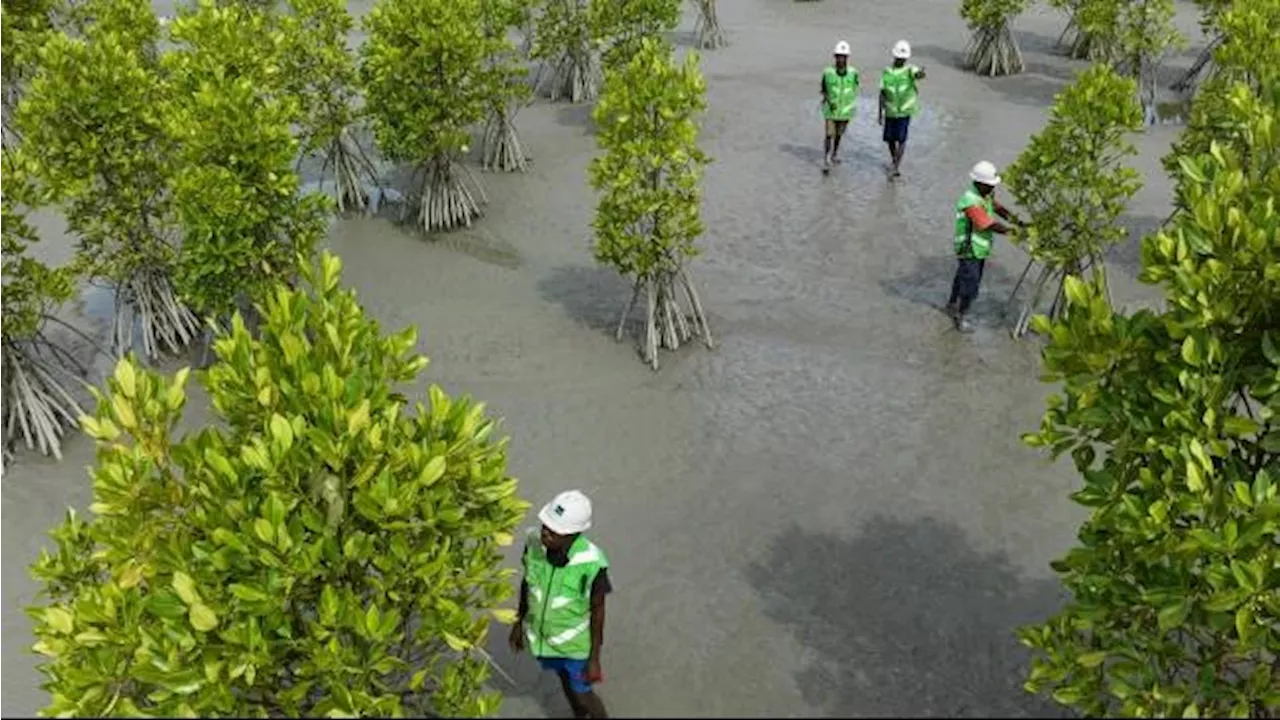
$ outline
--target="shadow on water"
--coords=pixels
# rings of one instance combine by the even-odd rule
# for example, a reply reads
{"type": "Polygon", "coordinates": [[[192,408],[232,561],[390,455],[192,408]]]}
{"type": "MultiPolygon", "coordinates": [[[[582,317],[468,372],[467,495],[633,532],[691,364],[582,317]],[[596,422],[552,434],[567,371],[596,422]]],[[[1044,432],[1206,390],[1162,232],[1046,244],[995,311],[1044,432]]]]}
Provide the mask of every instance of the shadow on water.
{"type": "Polygon", "coordinates": [[[1056,581],[1021,578],[1003,554],[985,555],[974,550],[960,531],[930,518],[907,522],[881,516],[871,520],[857,538],[849,539],[827,534],[810,534],[798,526],[778,539],[765,562],[747,568],[748,581],[760,592],[769,616],[792,627],[798,641],[812,653],[814,659],[795,674],[795,682],[811,706],[834,716],[963,717],[1065,716],[1056,707],[1022,690],[1029,655],[1013,634],[1020,625],[1044,620],[1059,608],[1065,597],[1056,581]]]}
{"type": "MultiPolygon", "coordinates": [[[[538,289],[542,299],[561,305],[572,319],[600,332],[614,333],[621,313],[630,297],[632,290],[630,283],[613,270],[601,267],[577,266],[565,266],[556,268],[539,280],[538,289]]],[[[637,323],[640,316],[639,308],[633,308],[629,321],[637,323]]]]}
{"type": "MultiPolygon", "coordinates": [[[[913,303],[943,311],[949,298],[957,264],[954,256],[947,254],[919,256],[913,269],[908,273],[885,278],[880,283],[884,291],[889,295],[907,300],[913,303]]],[[[1017,275],[1010,272],[1004,262],[997,264],[988,259],[984,272],[979,294],[970,311],[971,320],[978,325],[996,327],[1006,323],[1004,310],[1009,294],[1017,281],[1017,275]]],[[[1006,261],[1017,264],[1015,272],[1020,275],[1025,260],[1019,257],[1006,261]]]]}
{"type": "MultiPolygon", "coordinates": [[[[878,167],[884,165],[884,158],[873,154],[868,146],[857,137],[851,134],[855,130],[851,127],[842,139],[839,155],[843,165],[854,165],[861,167],[869,165],[878,167]]],[[[814,145],[802,145],[786,142],[779,144],[779,150],[815,167],[820,167],[823,159],[823,147],[815,141],[814,145]]]]}

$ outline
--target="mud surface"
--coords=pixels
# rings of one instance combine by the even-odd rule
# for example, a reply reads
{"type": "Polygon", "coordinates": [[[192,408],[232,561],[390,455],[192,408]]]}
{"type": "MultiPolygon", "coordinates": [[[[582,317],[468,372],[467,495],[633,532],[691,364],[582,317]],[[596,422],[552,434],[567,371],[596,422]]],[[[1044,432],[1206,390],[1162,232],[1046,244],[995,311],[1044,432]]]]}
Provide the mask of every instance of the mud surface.
{"type": "MultiPolygon", "coordinates": [[[[1053,94],[1081,67],[1052,53],[1064,20],[1041,7],[1016,23],[1029,72],[1008,79],[980,79],[956,67],[967,37],[953,3],[759,0],[721,0],[720,14],[733,45],[704,55],[710,102],[702,142],[715,161],[705,177],[705,254],[692,266],[720,346],[664,355],[660,374],[645,369],[632,342],[615,343],[610,333],[630,288],[590,258],[588,225],[595,204],[584,177],[594,146],[588,108],[539,103],[519,116],[519,128],[536,161],[531,176],[485,177],[493,204],[475,230],[428,242],[379,219],[341,221],[330,238],[366,308],[389,328],[417,324],[432,380],[487,400],[512,437],[511,469],[536,504],[562,489],[580,487],[596,501],[595,539],[610,553],[614,577],[601,694],[617,715],[1034,715],[1054,711],[1020,690],[1025,659],[1012,630],[1054,612],[1062,595],[1046,564],[1068,546],[1081,515],[1067,500],[1074,476],[1018,443],[1019,434],[1036,426],[1048,388],[1038,383],[1037,342],[1010,340],[1000,310],[1026,258],[1002,241],[987,272],[974,335],[958,336],[939,309],[949,291],[951,207],[979,158],[1007,165],[1042,122],[1053,94]],[[871,93],[894,40],[906,36],[928,72],[900,183],[888,184],[871,93]],[[837,38],[849,40],[864,78],[862,107],[845,140],[843,165],[825,179],[819,172],[821,129],[816,103],[817,76],[837,38]]],[[[86,506],[92,447],[77,437],[60,464],[23,452],[3,482],[3,713],[30,714],[42,704],[23,607],[35,591],[26,569],[68,504],[86,506]]],[[[500,681],[507,716],[566,715],[556,682],[494,638],[491,650],[517,684],[500,681]]],[[[1159,126],[1139,139],[1148,183],[1125,221],[1146,230],[1167,214],[1169,186],[1157,164],[1177,129],[1159,126]]],[[[1151,292],[1135,286],[1136,241],[1114,253],[1117,299],[1123,306],[1150,301],[1151,292]]],[[[100,292],[87,294],[83,314],[104,333],[110,305],[100,292]]],[[[66,255],[66,240],[53,237],[43,252],[66,255]]],[[[1181,25],[1194,31],[1194,13],[1182,6],[1181,25]]],[[[691,16],[676,37],[688,46],[691,16]]]]}

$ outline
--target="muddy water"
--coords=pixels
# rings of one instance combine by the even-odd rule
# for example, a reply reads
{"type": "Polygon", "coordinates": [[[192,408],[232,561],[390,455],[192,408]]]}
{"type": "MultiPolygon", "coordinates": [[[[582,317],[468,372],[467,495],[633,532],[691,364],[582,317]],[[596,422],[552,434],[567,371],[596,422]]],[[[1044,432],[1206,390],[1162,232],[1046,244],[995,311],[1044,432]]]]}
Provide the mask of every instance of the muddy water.
{"type": "MultiPolygon", "coordinates": [[[[950,286],[950,209],[976,159],[1010,162],[1041,122],[1052,96],[1079,67],[1050,53],[1062,20],[1041,9],[1018,22],[1029,72],[999,81],[976,78],[955,67],[966,37],[951,3],[909,0],[891,4],[722,0],[720,12],[733,45],[703,58],[710,91],[704,146],[716,160],[706,175],[704,256],[693,265],[719,344],[713,352],[695,345],[665,356],[660,374],[644,368],[632,342],[614,343],[611,329],[630,288],[590,259],[588,225],[594,204],[583,173],[594,148],[587,108],[537,104],[519,116],[523,136],[536,161],[531,176],[485,178],[493,203],[477,229],[429,242],[379,219],[340,221],[330,240],[367,309],[388,327],[417,324],[433,381],[486,399],[512,437],[511,468],[534,503],[570,486],[588,491],[596,503],[595,539],[611,554],[614,581],[601,692],[619,715],[1026,715],[1050,711],[1019,689],[1025,657],[1010,634],[1016,626],[1051,614],[1062,599],[1046,563],[1068,545],[1080,516],[1066,499],[1073,475],[1018,444],[1018,434],[1036,426],[1043,402],[1035,343],[1010,341],[999,313],[1025,258],[1002,242],[988,271],[975,335],[959,337],[939,310],[950,286]],[[929,74],[900,184],[887,183],[870,92],[896,38],[909,37],[929,74]],[[843,167],[823,178],[815,85],[830,46],[843,37],[854,46],[853,64],[863,69],[863,108],[845,139],[843,167]]],[[[77,438],[61,464],[24,454],[3,480],[5,714],[32,713],[43,701],[30,655],[30,628],[20,609],[33,595],[25,570],[67,504],[86,505],[91,447],[77,438]]],[[[516,683],[496,682],[508,696],[505,716],[566,715],[556,684],[494,637],[491,650],[516,683]]],[[[1169,188],[1157,163],[1177,130],[1161,127],[1141,138],[1141,169],[1152,174],[1126,222],[1145,230],[1166,214],[1169,188]]],[[[1124,306],[1152,301],[1150,291],[1135,286],[1136,244],[1114,253],[1117,298],[1124,306]]],[[[89,294],[86,313],[105,320],[110,302],[89,294]]],[[[55,238],[47,252],[66,252],[55,238]]]]}

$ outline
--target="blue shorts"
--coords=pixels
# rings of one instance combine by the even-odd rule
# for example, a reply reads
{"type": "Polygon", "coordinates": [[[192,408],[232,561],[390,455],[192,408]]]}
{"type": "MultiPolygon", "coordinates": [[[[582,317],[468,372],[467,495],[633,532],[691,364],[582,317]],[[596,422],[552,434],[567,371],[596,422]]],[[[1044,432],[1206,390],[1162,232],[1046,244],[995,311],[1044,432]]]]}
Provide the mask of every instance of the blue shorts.
{"type": "Polygon", "coordinates": [[[538,657],[537,660],[543,669],[558,672],[563,672],[568,676],[570,689],[577,694],[592,693],[592,685],[587,678],[587,667],[588,661],[584,659],[538,657]]]}
{"type": "Polygon", "coordinates": [[[902,143],[907,141],[910,121],[912,121],[910,115],[905,117],[885,118],[883,128],[883,141],[887,143],[895,142],[902,143]]]}

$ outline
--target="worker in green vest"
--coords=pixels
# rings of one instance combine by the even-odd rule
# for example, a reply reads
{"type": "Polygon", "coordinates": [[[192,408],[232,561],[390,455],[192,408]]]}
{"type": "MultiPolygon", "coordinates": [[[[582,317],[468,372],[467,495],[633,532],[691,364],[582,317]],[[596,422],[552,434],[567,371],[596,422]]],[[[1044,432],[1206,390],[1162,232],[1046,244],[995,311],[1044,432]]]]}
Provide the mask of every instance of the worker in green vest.
{"type": "Polygon", "coordinates": [[[907,62],[911,56],[910,44],[905,40],[899,40],[892,49],[893,63],[882,71],[880,83],[878,122],[883,128],[882,139],[888,145],[891,161],[891,178],[901,177],[900,167],[907,139],[911,118],[917,114],[919,108],[917,82],[925,77],[925,70],[907,62]]]}
{"type": "Polygon", "coordinates": [[[834,49],[834,65],[826,67],[823,72],[821,84],[821,92],[825,131],[824,144],[823,173],[828,173],[832,164],[841,164],[838,154],[840,143],[849,122],[853,116],[860,83],[857,69],[848,65],[849,46],[847,42],[839,41],[834,49]]]}
{"type": "Polygon", "coordinates": [[[947,309],[952,316],[957,329],[966,334],[974,329],[965,316],[972,303],[977,297],[986,259],[990,255],[994,233],[1007,234],[1014,231],[1013,227],[997,220],[995,215],[1018,226],[1024,223],[994,199],[994,191],[1001,181],[994,165],[987,161],[980,161],[970,171],[971,184],[955,204],[954,225],[954,245],[958,260],[958,264],[947,309]]]}
{"type": "Polygon", "coordinates": [[[592,507],[588,497],[576,489],[560,493],[540,511],[541,530],[530,531],[522,556],[523,576],[517,619],[508,640],[517,654],[527,647],[544,669],[557,673],[575,718],[607,718],[607,712],[601,699],[593,690],[593,683],[603,679],[600,663],[605,617],[605,597],[612,589],[607,571],[608,561],[603,551],[582,534],[591,527],[592,507]]]}

